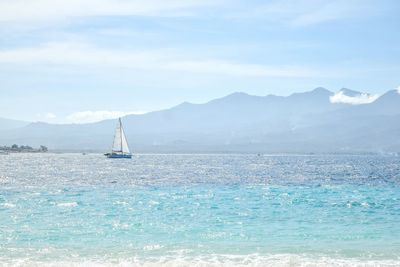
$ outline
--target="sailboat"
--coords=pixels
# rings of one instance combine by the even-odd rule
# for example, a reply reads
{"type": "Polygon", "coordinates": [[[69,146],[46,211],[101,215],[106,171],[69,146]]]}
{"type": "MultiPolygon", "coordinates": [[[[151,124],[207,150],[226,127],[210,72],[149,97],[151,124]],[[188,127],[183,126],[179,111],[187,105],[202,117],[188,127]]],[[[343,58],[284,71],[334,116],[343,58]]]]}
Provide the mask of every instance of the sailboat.
{"type": "Polygon", "coordinates": [[[121,120],[119,117],[114,137],[114,139],[111,153],[109,153],[103,154],[109,158],[130,158],[133,156],[130,152],[126,137],[124,131],[121,120]]]}

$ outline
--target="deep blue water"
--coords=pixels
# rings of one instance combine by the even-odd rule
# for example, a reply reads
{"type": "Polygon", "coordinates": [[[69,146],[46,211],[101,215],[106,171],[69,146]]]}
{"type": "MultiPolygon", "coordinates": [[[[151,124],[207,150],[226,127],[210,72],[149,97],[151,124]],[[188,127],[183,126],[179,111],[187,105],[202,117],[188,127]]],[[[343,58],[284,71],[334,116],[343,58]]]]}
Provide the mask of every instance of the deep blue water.
{"type": "Polygon", "coordinates": [[[60,154],[13,154],[0,156],[0,266],[103,266],[236,266],[369,266],[400,266],[400,157],[361,155],[153,155],[135,155],[133,159],[108,159],[100,155],[60,154]]]}

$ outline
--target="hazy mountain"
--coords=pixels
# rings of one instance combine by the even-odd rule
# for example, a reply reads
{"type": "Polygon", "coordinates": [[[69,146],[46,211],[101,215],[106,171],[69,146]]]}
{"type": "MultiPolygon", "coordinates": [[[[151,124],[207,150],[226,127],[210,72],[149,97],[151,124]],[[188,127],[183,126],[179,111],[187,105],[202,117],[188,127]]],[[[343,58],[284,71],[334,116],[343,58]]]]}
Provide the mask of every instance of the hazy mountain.
{"type": "Polygon", "coordinates": [[[11,129],[20,128],[25,126],[29,124],[29,122],[20,121],[16,120],[1,118],[0,116],[0,131],[3,130],[7,130],[11,129]]]}
{"type": "Polygon", "coordinates": [[[368,108],[361,109],[365,112],[369,112],[371,115],[372,113],[377,114],[390,115],[399,113],[400,105],[399,106],[400,100],[400,93],[396,90],[391,90],[386,93],[379,98],[368,106],[368,108]]]}
{"type": "Polygon", "coordinates": [[[235,93],[219,99],[213,100],[204,104],[198,104],[184,103],[168,110],[154,112],[143,115],[134,115],[128,116],[124,119],[127,129],[132,128],[131,130],[137,133],[175,133],[180,132],[207,133],[240,131],[247,128],[258,127],[263,127],[265,131],[274,131],[291,128],[291,123],[306,114],[317,112],[326,112],[342,108],[342,105],[334,105],[329,102],[329,97],[334,93],[322,88],[318,88],[310,92],[298,93],[285,97],[271,95],[265,96],[254,96],[243,93],[235,93]]]}
{"type": "MultiPolygon", "coordinates": [[[[124,117],[123,121],[129,142],[134,150],[145,151],[223,151],[307,152],[400,151],[400,94],[396,91],[389,91],[370,104],[354,105],[339,103],[331,103],[330,98],[335,94],[321,87],[309,92],[296,93],[286,97],[270,95],[266,96],[254,96],[243,93],[236,93],[202,104],[183,103],[173,108],[140,115],[131,115],[124,117]]],[[[76,125],[55,125],[43,123],[33,123],[19,128],[0,131],[0,143],[8,144],[13,143],[36,145],[44,144],[53,149],[100,150],[104,151],[110,148],[116,120],[107,120],[96,123],[76,125]]],[[[340,93],[350,97],[358,97],[364,93],[341,88],[340,93]]]]}
{"type": "Polygon", "coordinates": [[[362,95],[364,93],[358,92],[360,91],[355,91],[350,89],[344,88],[343,88],[338,92],[342,92],[342,93],[347,96],[354,97],[362,95]]]}

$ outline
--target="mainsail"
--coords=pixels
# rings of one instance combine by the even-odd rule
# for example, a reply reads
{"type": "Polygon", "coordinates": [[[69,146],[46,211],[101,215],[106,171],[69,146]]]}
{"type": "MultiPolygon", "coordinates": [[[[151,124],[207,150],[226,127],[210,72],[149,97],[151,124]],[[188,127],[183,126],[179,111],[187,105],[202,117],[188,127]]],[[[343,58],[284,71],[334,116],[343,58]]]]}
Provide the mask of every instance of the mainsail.
{"type": "Polygon", "coordinates": [[[130,152],[129,148],[124,131],[122,126],[121,119],[119,119],[116,129],[114,139],[112,150],[113,153],[124,153],[129,154],[130,152]]]}

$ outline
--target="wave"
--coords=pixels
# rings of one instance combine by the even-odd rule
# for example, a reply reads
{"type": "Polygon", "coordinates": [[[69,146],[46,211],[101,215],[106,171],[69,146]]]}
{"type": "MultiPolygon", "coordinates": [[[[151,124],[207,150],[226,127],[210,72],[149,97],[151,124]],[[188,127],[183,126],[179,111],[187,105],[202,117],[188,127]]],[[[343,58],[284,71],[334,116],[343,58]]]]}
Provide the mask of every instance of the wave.
{"type": "Polygon", "coordinates": [[[174,257],[170,256],[166,257],[148,258],[110,259],[105,260],[95,259],[86,259],[69,261],[35,261],[18,259],[7,263],[3,266],[15,267],[14,266],[22,267],[26,266],[39,267],[99,267],[154,267],[158,266],[175,267],[182,267],[186,266],[197,267],[271,267],[291,267],[298,266],[317,267],[321,266],[328,267],[344,267],[348,266],[357,267],[391,267],[400,266],[400,259],[396,260],[390,260],[386,259],[382,260],[342,258],[320,257],[311,257],[300,255],[283,254],[281,255],[260,256],[258,255],[234,256],[220,255],[192,257],[174,257]]]}
{"type": "Polygon", "coordinates": [[[57,206],[60,207],[74,207],[78,206],[78,203],[76,202],[66,202],[62,203],[58,203],[57,206]]]}
{"type": "Polygon", "coordinates": [[[12,208],[16,207],[16,205],[12,203],[3,203],[0,205],[6,208],[12,208]]]}

